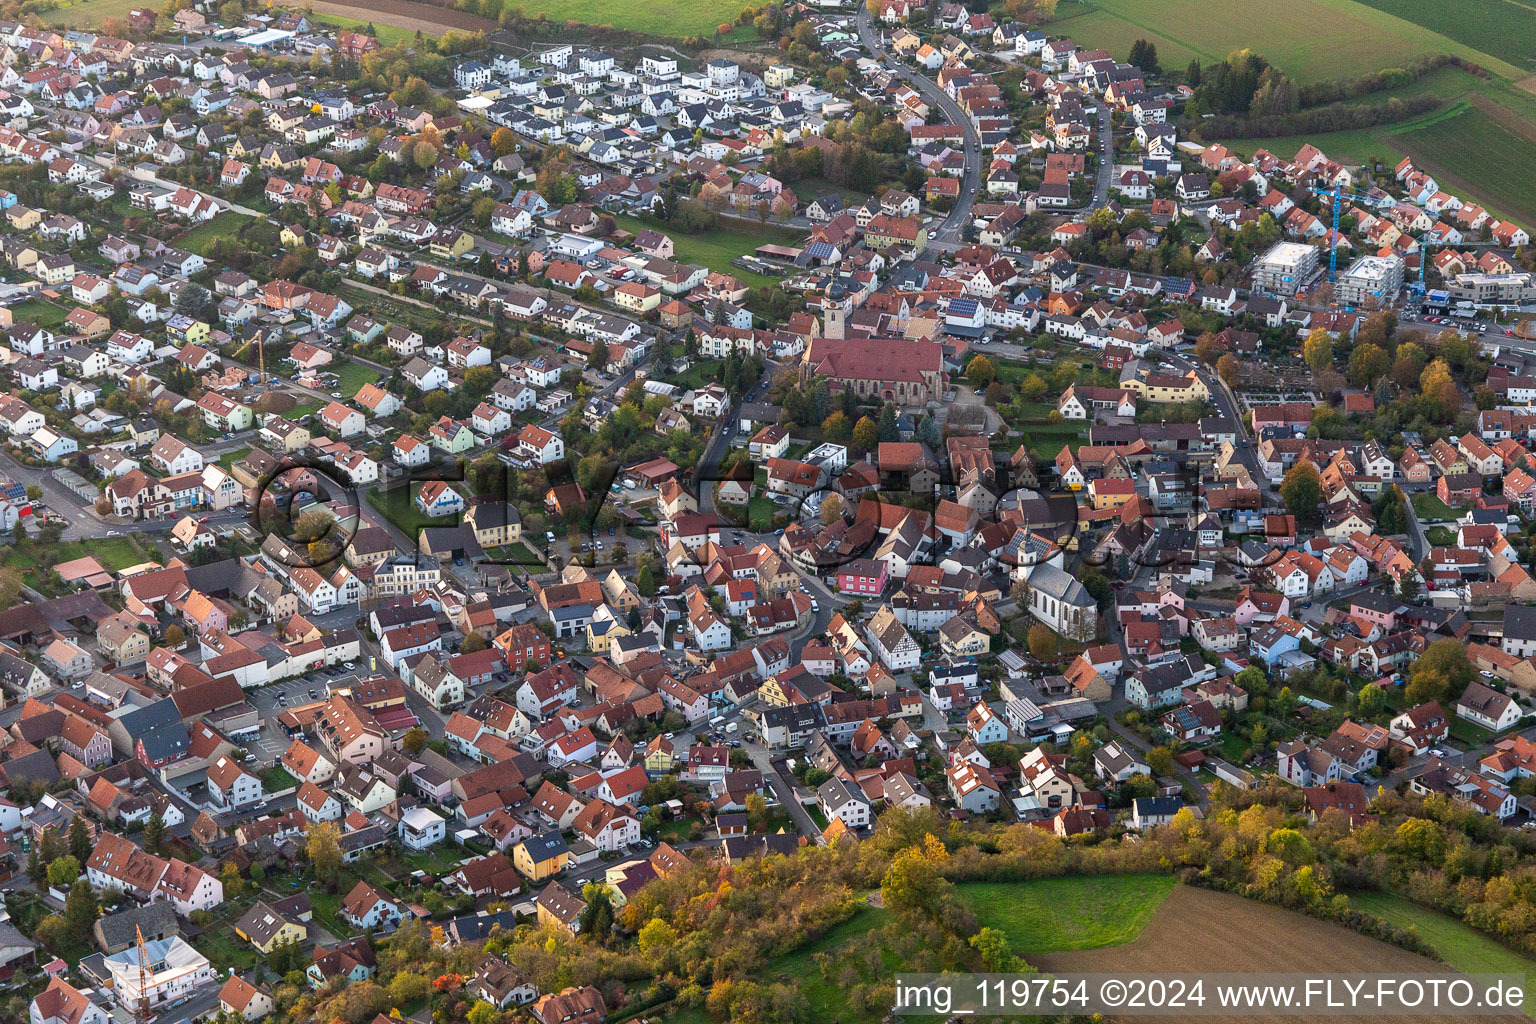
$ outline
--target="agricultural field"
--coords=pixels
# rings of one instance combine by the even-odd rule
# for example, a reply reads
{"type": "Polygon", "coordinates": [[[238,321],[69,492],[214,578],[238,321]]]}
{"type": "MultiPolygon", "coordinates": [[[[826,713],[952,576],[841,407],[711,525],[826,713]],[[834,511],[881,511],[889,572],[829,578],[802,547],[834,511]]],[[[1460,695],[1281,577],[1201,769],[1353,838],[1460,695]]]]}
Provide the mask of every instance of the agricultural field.
{"type": "MultiPolygon", "coordinates": [[[[1029,956],[1030,964],[1045,972],[1118,974],[1214,971],[1233,972],[1309,972],[1425,975],[1445,972],[1444,964],[1319,919],[1229,894],[1187,886],[1176,886],[1135,941],[1118,946],[1029,956]]],[[[1252,1022],[1254,1016],[1202,1016],[1202,1021],[1252,1022]]],[[[1408,1022],[1422,1018],[1383,1016],[1372,1020],[1408,1022]]]]}
{"type": "Polygon", "coordinates": [[[1505,214],[1523,225],[1536,224],[1536,192],[1532,188],[1528,169],[1536,165],[1536,126],[1499,105],[1480,97],[1450,116],[1434,119],[1409,131],[1394,131],[1389,137],[1395,146],[1414,159],[1416,165],[1434,174],[1443,187],[1458,194],[1475,196],[1493,212],[1505,214]]]}
{"type": "Polygon", "coordinates": [[[1476,931],[1461,921],[1391,894],[1364,893],[1350,895],[1351,905],[1380,917],[1394,925],[1415,930],[1449,966],[1466,973],[1522,973],[1527,976],[1526,1007],[1528,1016],[1536,1016],[1536,963],[1501,945],[1493,939],[1476,931]]]}
{"type": "MultiPolygon", "coordinates": [[[[1064,4],[1047,31],[1067,34],[1080,43],[1105,48],[1122,60],[1135,40],[1145,37],[1156,44],[1161,65],[1178,69],[1194,57],[1207,64],[1245,46],[1263,54],[1270,62],[1301,82],[1352,78],[1369,71],[1403,66],[1419,56],[1450,51],[1482,65],[1504,78],[1514,79],[1526,75],[1525,65],[1513,64],[1427,28],[1354,0],[1294,0],[1290,3],[1265,5],[1259,19],[1254,5],[1244,0],[1097,0],[1081,13],[1072,16],[1064,4]]],[[[1421,0],[1398,0],[1417,5],[1421,0]]]]}
{"type": "Polygon", "coordinates": [[[1531,72],[1536,72],[1536,8],[1514,0],[1359,0],[1363,4],[1418,25],[1531,72]]]}
{"type": "MultiPolygon", "coordinates": [[[[411,30],[380,22],[376,22],[335,14],[317,14],[315,19],[323,24],[350,31],[362,31],[370,22],[374,25],[380,45],[387,48],[403,43],[408,44],[414,42],[416,32],[411,30]]],[[[434,28],[430,33],[423,28],[422,33],[424,38],[436,39],[442,33],[434,28]]]]}
{"type": "Polygon", "coordinates": [[[961,885],[962,896],[981,924],[1005,931],[1015,952],[1026,955],[1119,945],[1135,940],[1175,887],[1175,879],[1164,875],[1126,875],[1048,879],[1025,883],[977,883],[961,885]]]}
{"type": "Polygon", "coordinates": [[[544,16],[556,21],[570,21],[668,37],[712,36],[719,24],[734,24],[743,7],[748,6],[743,0],[652,0],[646,3],[633,3],[622,0],[526,0],[517,4],[526,16],[533,18],[544,16]]]}

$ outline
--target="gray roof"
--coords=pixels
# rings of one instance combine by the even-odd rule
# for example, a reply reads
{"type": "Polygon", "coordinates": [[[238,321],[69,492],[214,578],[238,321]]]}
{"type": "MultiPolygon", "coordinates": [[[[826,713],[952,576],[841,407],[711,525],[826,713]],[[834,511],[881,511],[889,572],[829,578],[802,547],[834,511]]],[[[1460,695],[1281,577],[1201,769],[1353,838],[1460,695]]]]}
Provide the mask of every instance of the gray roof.
{"type": "Polygon", "coordinates": [[[109,950],[124,948],[136,942],[136,930],[141,928],[147,939],[163,938],[180,933],[172,905],[167,902],[154,902],[149,904],[104,916],[96,922],[95,929],[99,942],[109,950]]]}
{"type": "Polygon", "coordinates": [[[1030,575],[1028,581],[1029,586],[1063,602],[1078,607],[1092,607],[1096,603],[1079,581],[1049,563],[1039,565],[1030,575]]]}

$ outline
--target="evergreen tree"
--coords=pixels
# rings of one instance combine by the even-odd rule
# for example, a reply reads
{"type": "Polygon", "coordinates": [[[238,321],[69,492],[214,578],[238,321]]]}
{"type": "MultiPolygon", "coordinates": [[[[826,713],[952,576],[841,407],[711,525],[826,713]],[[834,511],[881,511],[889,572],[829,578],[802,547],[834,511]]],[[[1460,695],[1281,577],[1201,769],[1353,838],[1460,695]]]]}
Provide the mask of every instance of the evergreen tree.
{"type": "MultiPolygon", "coordinates": [[[[92,851],[92,844],[89,829],[84,820],[83,816],[77,814],[72,819],[68,833],[69,851],[79,864],[84,865],[88,860],[92,851]]],[[[146,844],[148,832],[146,828],[146,844]]]]}
{"type": "Polygon", "coordinates": [[[878,439],[883,442],[893,442],[899,440],[900,434],[897,420],[898,416],[894,403],[886,402],[881,410],[877,422],[877,429],[878,439]]]}
{"type": "Polygon", "coordinates": [[[1187,85],[1191,88],[1197,88],[1201,83],[1202,71],[1199,59],[1192,59],[1186,69],[1185,76],[1187,85]]]}
{"type": "Polygon", "coordinates": [[[64,915],[69,934],[77,942],[83,942],[89,936],[99,909],[95,892],[87,878],[82,875],[71,886],[66,902],[64,915]]]}
{"type": "Polygon", "coordinates": [[[159,853],[163,839],[164,827],[164,821],[160,814],[154,813],[146,824],[143,835],[144,848],[151,853],[159,853]]]}

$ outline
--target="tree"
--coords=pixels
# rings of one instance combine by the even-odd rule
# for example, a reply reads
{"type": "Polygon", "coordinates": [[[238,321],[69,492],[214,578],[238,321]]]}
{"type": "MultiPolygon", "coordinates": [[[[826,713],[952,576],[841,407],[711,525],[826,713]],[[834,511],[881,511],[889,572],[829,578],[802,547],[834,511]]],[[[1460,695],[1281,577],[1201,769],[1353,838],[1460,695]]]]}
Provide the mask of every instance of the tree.
{"type": "Polygon", "coordinates": [[[59,857],[47,866],[46,876],[49,886],[56,888],[63,888],[72,884],[80,874],[80,862],[72,855],[66,854],[59,857]]]}
{"type": "Polygon", "coordinates": [[[229,899],[238,898],[243,891],[244,883],[237,865],[233,860],[225,861],[219,875],[225,897],[229,899]]]}
{"type": "Polygon", "coordinates": [[[1216,370],[1221,379],[1230,387],[1236,387],[1240,381],[1241,373],[1241,363],[1232,353],[1225,353],[1216,361],[1216,370]]]}
{"type": "Polygon", "coordinates": [[[1194,351],[1197,359],[1208,364],[1214,365],[1225,351],[1225,347],[1216,335],[1208,330],[1200,334],[1196,341],[1194,351]]]}
{"type": "Polygon", "coordinates": [[[612,930],[614,918],[610,893],[607,885],[597,882],[589,882],[583,887],[582,896],[587,903],[580,916],[579,930],[580,934],[595,938],[599,943],[603,942],[612,930]]]}
{"type": "Polygon", "coordinates": [[[7,609],[15,605],[23,586],[23,577],[18,570],[11,568],[0,569],[0,609],[7,609]]]}
{"type": "MultiPolygon", "coordinates": [[[[69,852],[79,864],[84,864],[89,860],[93,847],[90,830],[86,824],[83,815],[73,815],[68,833],[69,852]]],[[[146,826],[145,839],[147,849],[148,839],[148,826],[146,826]]],[[[158,816],[151,817],[151,823],[158,816]]]]}
{"type": "Polygon", "coordinates": [[[1391,360],[1385,349],[1372,343],[1357,344],[1351,353],[1348,366],[1348,377],[1350,382],[1360,387],[1367,387],[1389,372],[1391,365],[1391,360]]]}
{"type": "Polygon", "coordinates": [[[1317,517],[1317,507],[1324,497],[1320,477],[1316,465],[1304,459],[1297,462],[1284,476],[1280,490],[1281,496],[1291,514],[1310,523],[1317,517]]]}
{"type": "Polygon", "coordinates": [[[1395,484],[1387,488],[1372,507],[1377,520],[1375,532],[1379,535],[1386,536],[1408,533],[1409,523],[1405,499],[1402,492],[1395,484]]]}
{"type": "Polygon", "coordinates": [[[41,857],[39,847],[34,844],[29,853],[26,868],[26,874],[35,884],[40,885],[46,880],[46,866],[41,857]]]}
{"type": "Polygon", "coordinates": [[[181,648],[185,643],[186,640],[184,631],[181,626],[174,623],[167,627],[164,636],[164,642],[165,646],[173,650],[181,648]]]}
{"type": "Polygon", "coordinates": [[[87,878],[81,874],[72,884],[66,901],[64,918],[68,933],[75,942],[84,942],[89,936],[99,911],[98,901],[94,890],[87,878]]]}
{"type": "Polygon", "coordinates": [[[605,369],[610,359],[609,347],[605,341],[598,339],[593,343],[588,355],[587,362],[588,367],[600,371],[605,369]]]}
{"type": "Polygon", "coordinates": [[[877,424],[867,416],[862,416],[854,426],[852,433],[852,440],[855,447],[865,452],[873,451],[879,443],[879,436],[877,424]]]}
{"type": "Polygon", "coordinates": [[[966,378],[971,385],[979,390],[985,390],[987,386],[997,379],[997,370],[992,361],[984,355],[977,355],[966,366],[966,378]]]}
{"type": "Polygon", "coordinates": [[[822,522],[828,525],[841,519],[845,511],[845,504],[841,496],[834,493],[826,493],[823,498],[820,507],[820,517],[822,522]]]}
{"type": "Polygon", "coordinates": [[[1160,777],[1171,776],[1174,772],[1174,763],[1171,749],[1165,746],[1156,746],[1147,751],[1147,762],[1155,775],[1160,777]]]}
{"type": "Polygon", "coordinates": [[[339,873],[342,855],[339,839],[339,828],[332,822],[311,822],[306,829],[306,855],[314,869],[317,877],[328,883],[334,883],[339,873]]]}
{"type": "Polygon", "coordinates": [[[848,439],[851,433],[851,426],[845,413],[840,410],[831,413],[822,422],[823,435],[830,441],[843,441],[848,439]]]}
{"type": "Polygon", "coordinates": [[[516,139],[513,133],[506,127],[498,127],[491,137],[491,147],[495,156],[500,157],[512,153],[516,148],[516,139]]]}
{"type": "Polygon", "coordinates": [[[1363,717],[1372,718],[1385,709],[1387,705],[1385,688],[1374,685],[1366,685],[1358,692],[1356,702],[1356,712],[1363,717]]]}
{"type": "Polygon", "coordinates": [[[1431,644],[1425,652],[1411,667],[1405,697],[1413,705],[1433,700],[1441,702],[1457,697],[1477,675],[1463,642],[1449,638],[1431,644]]]}
{"type": "Polygon", "coordinates": [[[642,955],[653,959],[671,949],[678,939],[677,930],[663,918],[657,917],[647,922],[637,933],[637,944],[642,955]]]}
{"type": "Polygon", "coordinates": [[[1304,343],[1303,352],[1305,362],[1315,372],[1319,372],[1334,364],[1334,349],[1333,340],[1329,333],[1322,328],[1317,328],[1310,332],[1304,343]]]}
{"type": "Polygon", "coordinates": [[[894,442],[900,440],[900,433],[898,423],[898,413],[894,403],[886,402],[881,408],[877,422],[877,431],[879,442],[894,442]]]}
{"type": "Polygon", "coordinates": [[[1138,39],[1132,45],[1127,63],[1141,69],[1149,77],[1156,77],[1161,71],[1158,60],[1155,44],[1145,39],[1138,39]]]}
{"type": "Polygon", "coordinates": [[[485,638],[476,631],[470,631],[461,643],[460,652],[466,654],[476,653],[486,649],[489,645],[485,638]]]}
{"type": "Polygon", "coordinates": [[[989,972],[1000,973],[1017,971],[1020,966],[1019,959],[1012,953],[1007,934],[997,928],[983,927],[967,941],[979,953],[982,970],[989,972]]]}
{"type": "Polygon", "coordinates": [[[1439,422],[1449,422],[1460,409],[1462,398],[1452,376],[1450,368],[1444,360],[1436,359],[1425,367],[1420,378],[1420,390],[1423,397],[1433,403],[1438,414],[1437,418],[1439,422]]]}
{"type": "Polygon", "coordinates": [[[1027,634],[1027,643],[1031,655],[1042,662],[1054,661],[1060,655],[1060,642],[1058,636],[1047,626],[1042,623],[1037,623],[1030,628],[1027,634]]]}
{"type": "Polygon", "coordinates": [[[144,849],[154,854],[160,853],[160,845],[166,837],[166,822],[158,811],[149,816],[149,821],[144,822],[144,849]]]}
{"type": "Polygon", "coordinates": [[[749,825],[754,833],[766,831],[769,823],[769,814],[765,798],[760,794],[753,793],[746,798],[746,812],[748,817],[749,825]]]}
{"type": "Polygon", "coordinates": [[[430,740],[430,736],[425,729],[414,727],[406,731],[402,739],[402,748],[407,754],[415,755],[425,748],[430,740]]]}

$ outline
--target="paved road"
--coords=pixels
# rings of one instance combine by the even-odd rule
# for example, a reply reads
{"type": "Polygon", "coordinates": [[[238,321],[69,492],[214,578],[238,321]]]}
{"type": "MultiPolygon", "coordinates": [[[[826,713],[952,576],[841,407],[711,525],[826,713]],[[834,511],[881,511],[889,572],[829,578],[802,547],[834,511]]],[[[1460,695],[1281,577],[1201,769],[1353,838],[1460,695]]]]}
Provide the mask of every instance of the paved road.
{"type": "Polygon", "coordinates": [[[754,765],[761,773],[777,801],[782,806],[801,833],[813,842],[818,842],[821,830],[796,798],[793,782],[778,771],[767,748],[756,743],[744,741],[743,745],[754,765]]]}
{"type": "Polygon", "coordinates": [[[888,68],[920,92],[927,101],[941,110],[949,122],[960,126],[964,134],[964,155],[965,165],[959,198],[943,222],[929,233],[929,245],[941,248],[961,245],[964,230],[970,219],[970,211],[975,195],[981,187],[981,139],[976,126],[966,112],[931,79],[907,68],[885,50],[867,7],[861,4],[857,16],[857,27],[861,42],[872,55],[883,61],[888,68]]]}

